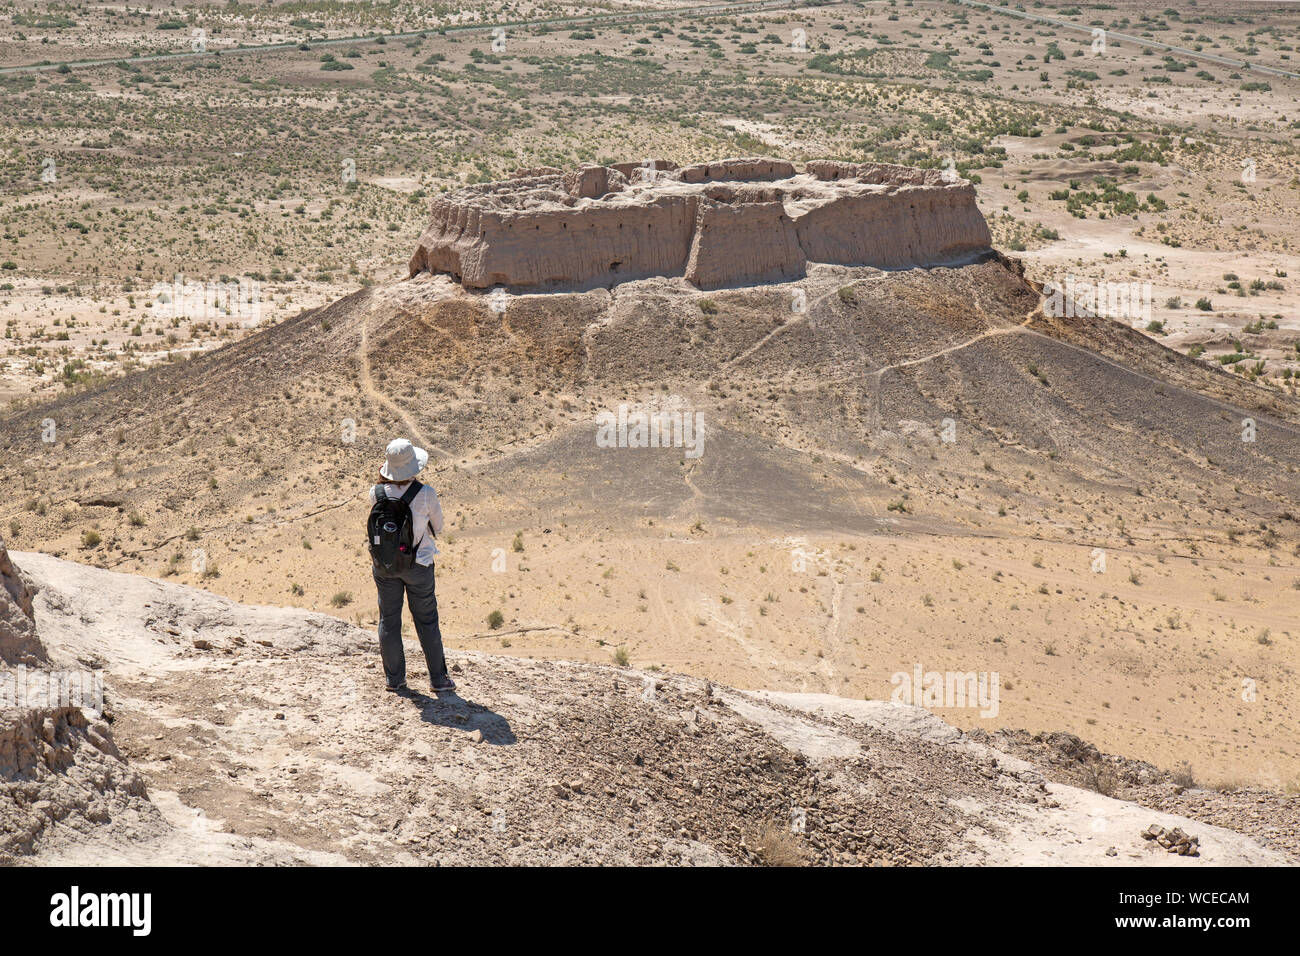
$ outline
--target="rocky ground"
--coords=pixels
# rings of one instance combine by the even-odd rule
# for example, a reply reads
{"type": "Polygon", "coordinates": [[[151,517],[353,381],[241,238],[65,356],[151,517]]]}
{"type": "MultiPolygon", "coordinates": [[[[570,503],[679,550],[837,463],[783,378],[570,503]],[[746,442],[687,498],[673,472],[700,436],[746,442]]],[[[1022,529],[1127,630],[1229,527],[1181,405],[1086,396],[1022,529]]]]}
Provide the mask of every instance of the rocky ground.
{"type": "Polygon", "coordinates": [[[1300,800],[1294,792],[1244,785],[1202,786],[1187,768],[1168,772],[1145,762],[1101,752],[1093,745],[1065,732],[1031,734],[1025,731],[1001,731],[991,734],[975,731],[971,736],[1003,751],[1026,759],[1043,769],[1049,779],[1091,789],[1159,811],[1178,814],[1250,835],[1266,846],[1283,851],[1294,861],[1300,861],[1300,800]]]}
{"type": "Polygon", "coordinates": [[[697,678],[588,664],[528,661],[476,653],[451,655],[459,692],[436,697],[417,691],[427,678],[412,660],[410,697],[383,691],[372,634],[323,614],[243,606],[184,586],[94,569],[31,553],[15,555],[34,593],[34,618],[51,667],[103,667],[107,672],[104,720],[89,723],[78,709],[0,712],[0,845],[8,862],[91,864],[116,862],[436,864],[783,864],[904,865],[966,863],[1279,864],[1288,858],[1259,839],[1046,779],[1039,767],[960,733],[920,708],[818,695],[734,691],[697,678]],[[1152,825],[1195,835],[1200,855],[1177,858],[1141,836],[1152,825]]]}

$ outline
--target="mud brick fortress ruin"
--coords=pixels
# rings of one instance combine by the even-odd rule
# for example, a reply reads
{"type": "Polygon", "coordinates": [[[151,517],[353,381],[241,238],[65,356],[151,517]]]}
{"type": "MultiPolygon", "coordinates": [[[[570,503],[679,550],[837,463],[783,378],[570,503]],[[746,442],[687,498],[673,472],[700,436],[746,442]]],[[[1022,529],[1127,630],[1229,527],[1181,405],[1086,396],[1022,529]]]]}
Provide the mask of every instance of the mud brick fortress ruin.
{"type": "Polygon", "coordinates": [[[468,186],[434,200],[430,221],[410,262],[410,274],[447,273],[467,288],[590,288],[654,276],[683,277],[701,289],[799,279],[810,262],[900,268],[940,264],[964,259],[990,248],[991,237],[969,181],[946,178],[941,172],[893,165],[812,161],[799,173],[790,162],[761,158],[726,160],[677,168],[663,161],[609,166],[589,165],[567,172],[551,167],[520,170],[509,180],[468,186]]]}

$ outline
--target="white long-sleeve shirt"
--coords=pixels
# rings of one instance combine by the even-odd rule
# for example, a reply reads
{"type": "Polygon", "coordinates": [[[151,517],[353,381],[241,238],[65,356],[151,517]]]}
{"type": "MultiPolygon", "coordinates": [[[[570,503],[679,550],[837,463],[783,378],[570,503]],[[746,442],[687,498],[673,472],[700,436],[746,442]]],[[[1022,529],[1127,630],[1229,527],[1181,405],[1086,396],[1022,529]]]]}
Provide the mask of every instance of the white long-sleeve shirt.
{"type": "MultiPolygon", "coordinates": [[[[431,566],[435,555],[440,553],[436,546],[435,535],[441,534],[444,524],[444,517],[436,492],[431,485],[425,484],[411,502],[412,528],[416,550],[416,563],[423,566],[431,566]]],[[[409,484],[384,483],[383,487],[386,496],[391,499],[398,499],[408,490],[409,484]]],[[[376,500],[375,485],[369,490],[369,499],[372,507],[376,500]]]]}

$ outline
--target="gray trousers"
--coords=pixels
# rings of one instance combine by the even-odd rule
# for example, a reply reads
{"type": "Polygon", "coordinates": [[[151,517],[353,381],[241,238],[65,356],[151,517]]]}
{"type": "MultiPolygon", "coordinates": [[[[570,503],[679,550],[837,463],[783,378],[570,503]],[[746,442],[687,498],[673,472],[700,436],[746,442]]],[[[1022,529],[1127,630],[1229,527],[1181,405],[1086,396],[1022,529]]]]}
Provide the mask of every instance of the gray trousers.
{"type": "Polygon", "coordinates": [[[406,666],[401,631],[404,593],[408,599],[417,634],[426,660],[431,680],[447,673],[436,599],[433,567],[416,564],[405,572],[390,572],[378,566],[373,566],[373,576],[378,590],[379,618],[378,636],[387,685],[396,688],[406,682],[406,666]]]}

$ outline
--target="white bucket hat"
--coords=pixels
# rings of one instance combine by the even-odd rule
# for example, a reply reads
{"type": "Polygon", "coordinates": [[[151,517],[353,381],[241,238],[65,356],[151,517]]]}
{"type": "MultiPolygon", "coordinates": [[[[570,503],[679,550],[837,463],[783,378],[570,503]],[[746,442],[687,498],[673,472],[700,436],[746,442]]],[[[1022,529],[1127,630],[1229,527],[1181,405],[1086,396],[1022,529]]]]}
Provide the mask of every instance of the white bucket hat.
{"type": "Polygon", "coordinates": [[[428,452],[413,445],[409,440],[400,438],[390,442],[386,449],[386,461],[380,470],[380,475],[389,481],[400,482],[413,478],[426,467],[428,460],[428,452]]]}

